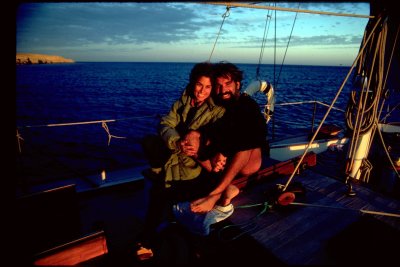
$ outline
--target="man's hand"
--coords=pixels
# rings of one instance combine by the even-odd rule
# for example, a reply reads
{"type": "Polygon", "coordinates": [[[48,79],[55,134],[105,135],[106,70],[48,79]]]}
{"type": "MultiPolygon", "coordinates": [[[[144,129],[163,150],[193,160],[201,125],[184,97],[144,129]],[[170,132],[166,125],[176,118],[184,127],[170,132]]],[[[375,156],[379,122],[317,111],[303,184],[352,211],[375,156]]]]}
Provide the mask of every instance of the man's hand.
{"type": "Polygon", "coordinates": [[[225,168],[227,157],[226,157],[222,154],[221,153],[217,153],[211,160],[212,169],[214,172],[218,172],[223,170],[225,168]]]}
{"type": "Polygon", "coordinates": [[[200,145],[200,133],[196,131],[189,131],[179,142],[179,143],[182,153],[188,156],[191,156],[195,158],[198,156],[198,153],[200,145]]]}

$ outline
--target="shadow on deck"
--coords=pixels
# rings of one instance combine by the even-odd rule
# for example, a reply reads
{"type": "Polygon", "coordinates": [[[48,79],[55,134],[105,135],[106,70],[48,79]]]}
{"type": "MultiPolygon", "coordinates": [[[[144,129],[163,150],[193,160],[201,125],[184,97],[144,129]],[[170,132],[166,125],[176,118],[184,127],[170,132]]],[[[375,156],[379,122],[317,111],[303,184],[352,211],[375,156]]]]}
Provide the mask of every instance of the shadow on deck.
{"type": "Polygon", "coordinates": [[[387,263],[397,261],[397,255],[393,243],[400,239],[400,219],[386,216],[364,214],[355,211],[362,209],[399,213],[400,202],[355,184],[356,197],[347,197],[344,182],[313,172],[310,168],[294,178],[306,188],[306,194],[294,201],[309,204],[330,206],[334,208],[296,206],[274,207],[259,216],[261,207],[249,208],[239,208],[244,205],[263,203],[270,200],[271,187],[286,183],[286,175],[264,180],[260,183],[250,185],[237,197],[233,201],[235,211],[229,219],[214,225],[210,236],[203,238],[189,234],[174,223],[160,234],[159,245],[155,250],[155,258],[145,262],[137,262],[135,255],[135,241],[143,226],[143,220],[147,206],[146,193],[148,186],[143,180],[88,192],[76,193],[73,186],[17,200],[17,234],[15,238],[20,250],[17,266],[30,266],[36,254],[62,243],[68,242],[97,231],[104,231],[108,251],[101,256],[82,261],[78,266],[172,266],[176,265],[209,266],[216,264],[227,265],[283,265],[387,263]],[[242,228],[250,222],[253,228],[242,228]]]}
{"type": "MultiPolygon", "coordinates": [[[[44,259],[44,257],[52,257],[61,250],[58,246],[62,245],[66,247],[57,259],[55,265],[60,265],[60,257],[81,258],[77,266],[173,266],[177,265],[208,266],[212,264],[235,265],[239,263],[256,265],[259,261],[276,265],[281,265],[280,261],[251,237],[246,234],[236,240],[228,242],[221,240],[218,236],[218,229],[224,227],[228,222],[219,222],[208,237],[201,237],[192,235],[174,223],[160,234],[159,246],[155,248],[155,258],[144,262],[139,262],[135,256],[135,241],[141,230],[147,204],[145,190],[147,186],[142,181],[89,192],[76,193],[73,185],[63,187],[18,199],[17,204],[17,226],[18,232],[14,239],[19,245],[20,256],[17,260],[17,266],[31,266],[35,260],[44,259]],[[91,249],[98,251],[103,250],[103,255],[93,257],[77,255],[77,245],[65,246],[69,243],[78,243],[77,240],[99,231],[103,233],[106,240],[107,248],[91,249]]],[[[236,234],[239,230],[232,229],[231,234],[236,234]]]]}

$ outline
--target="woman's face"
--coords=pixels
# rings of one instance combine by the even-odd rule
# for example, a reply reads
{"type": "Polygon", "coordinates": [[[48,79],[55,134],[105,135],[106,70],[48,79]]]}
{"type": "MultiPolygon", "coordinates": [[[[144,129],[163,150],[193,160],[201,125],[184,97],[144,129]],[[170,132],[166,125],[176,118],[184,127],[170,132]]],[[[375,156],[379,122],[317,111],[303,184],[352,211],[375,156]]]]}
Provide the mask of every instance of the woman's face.
{"type": "Polygon", "coordinates": [[[197,104],[201,104],[202,103],[209,97],[211,93],[212,87],[211,79],[210,78],[205,76],[201,76],[195,84],[194,91],[194,95],[195,101],[197,104]]]}

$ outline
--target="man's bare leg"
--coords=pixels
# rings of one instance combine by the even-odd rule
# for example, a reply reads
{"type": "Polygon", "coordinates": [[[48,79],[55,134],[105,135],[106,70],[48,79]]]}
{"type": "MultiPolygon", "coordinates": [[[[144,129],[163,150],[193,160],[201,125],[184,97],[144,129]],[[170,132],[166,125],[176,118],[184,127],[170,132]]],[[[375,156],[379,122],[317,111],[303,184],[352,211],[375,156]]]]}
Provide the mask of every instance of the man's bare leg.
{"type": "Polygon", "coordinates": [[[240,177],[249,176],[255,173],[260,169],[262,162],[262,155],[260,147],[255,149],[252,149],[250,154],[248,162],[242,169],[238,175],[238,177],[240,177]]]}
{"type": "Polygon", "coordinates": [[[232,184],[228,186],[222,195],[222,196],[218,202],[216,203],[222,206],[226,206],[230,204],[232,199],[238,195],[240,191],[238,187],[232,184]]]}
{"type": "Polygon", "coordinates": [[[238,152],[232,159],[228,166],[220,183],[209,195],[203,198],[193,201],[191,205],[191,210],[194,212],[207,212],[211,210],[220,198],[222,194],[225,190],[231,183],[236,176],[243,174],[243,176],[247,176],[256,172],[260,168],[261,164],[261,151],[260,147],[255,149],[247,150],[238,152]]]}

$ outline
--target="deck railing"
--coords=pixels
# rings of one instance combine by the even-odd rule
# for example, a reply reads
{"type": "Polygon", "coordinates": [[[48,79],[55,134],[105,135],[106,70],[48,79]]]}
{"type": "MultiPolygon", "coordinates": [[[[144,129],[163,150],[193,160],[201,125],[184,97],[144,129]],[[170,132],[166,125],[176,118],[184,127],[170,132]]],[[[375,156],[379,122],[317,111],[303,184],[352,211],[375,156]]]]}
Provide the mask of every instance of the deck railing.
{"type": "MultiPolygon", "coordinates": [[[[112,181],[109,174],[110,170],[108,166],[110,162],[115,162],[116,169],[130,168],[126,164],[122,167],[117,161],[124,157],[130,157],[134,152],[138,158],[141,153],[140,149],[139,138],[125,133],[126,128],[141,127],[142,122],[156,126],[160,117],[159,113],[154,115],[130,117],[129,118],[83,121],[19,126],[16,130],[17,156],[17,161],[28,161],[28,163],[17,164],[18,175],[28,180],[34,184],[44,182],[48,179],[64,179],[69,175],[80,178],[92,187],[102,186],[112,181]],[[69,131],[65,130],[60,131],[59,128],[80,126],[82,130],[73,130],[69,131]],[[41,165],[40,160],[35,158],[45,158],[49,163],[41,165]],[[37,135],[41,137],[38,144],[28,145],[37,141],[37,135]],[[107,143],[102,143],[104,139],[104,130],[107,136],[107,143]],[[96,181],[87,177],[96,175],[96,181]],[[95,125],[101,125],[103,132],[98,129],[95,125]],[[63,140],[62,135],[67,136],[69,140],[63,140]],[[43,132],[39,128],[49,128],[43,132]],[[122,140],[112,142],[113,138],[122,140]],[[55,136],[62,133],[60,138],[55,136]],[[132,122],[128,120],[139,120],[132,122]],[[96,143],[92,144],[95,139],[96,143]],[[121,155],[120,151],[124,151],[121,155]]],[[[328,107],[328,105],[319,101],[299,101],[286,103],[276,103],[275,107],[303,105],[313,105],[312,116],[308,118],[302,118],[304,126],[311,122],[310,128],[312,133],[317,120],[318,106],[328,107]]],[[[275,108],[275,113],[269,123],[268,127],[274,127],[274,118],[282,116],[279,108],[275,108]]],[[[295,126],[288,124],[289,116],[283,120],[292,130],[295,126]]],[[[134,157],[131,158],[132,164],[136,163],[134,157]]],[[[303,109],[304,112],[310,114],[310,111],[303,109]]],[[[119,176],[129,177],[125,173],[119,176]]],[[[146,162],[143,155],[142,164],[146,162]]],[[[339,108],[333,108],[339,111],[344,112],[339,108]]],[[[276,136],[274,130],[272,136],[276,136]]]]}

